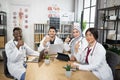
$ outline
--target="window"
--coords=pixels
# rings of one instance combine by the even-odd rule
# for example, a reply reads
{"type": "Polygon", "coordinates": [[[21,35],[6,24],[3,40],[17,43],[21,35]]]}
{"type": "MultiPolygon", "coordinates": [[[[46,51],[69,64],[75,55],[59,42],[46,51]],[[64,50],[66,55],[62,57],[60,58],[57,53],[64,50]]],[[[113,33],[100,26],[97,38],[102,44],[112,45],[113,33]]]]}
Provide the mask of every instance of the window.
{"type": "Polygon", "coordinates": [[[95,15],[96,5],[96,1],[98,0],[83,0],[83,22],[86,22],[86,30],[84,30],[83,34],[89,27],[94,27],[95,21],[95,15]]]}

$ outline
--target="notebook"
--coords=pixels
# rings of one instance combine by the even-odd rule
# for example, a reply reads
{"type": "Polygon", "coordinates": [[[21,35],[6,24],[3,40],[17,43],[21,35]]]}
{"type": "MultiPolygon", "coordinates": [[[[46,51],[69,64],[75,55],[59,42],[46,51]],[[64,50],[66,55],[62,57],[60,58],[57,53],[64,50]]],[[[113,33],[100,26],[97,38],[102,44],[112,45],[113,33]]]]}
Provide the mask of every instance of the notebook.
{"type": "Polygon", "coordinates": [[[58,55],[57,54],[57,59],[65,61],[69,61],[70,59],[69,55],[67,54],[61,53],[57,53],[58,55]]]}
{"type": "Polygon", "coordinates": [[[44,50],[42,50],[39,55],[40,56],[33,57],[27,60],[27,62],[31,62],[36,63],[40,62],[43,57],[44,53],[44,50]]]}
{"type": "Polygon", "coordinates": [[[51,44],[49,47],[48,55],[49,54],[57,54],[57,52],[62,53],[63,53],[64,46],[62,45],[64,44],[51,44]]]}

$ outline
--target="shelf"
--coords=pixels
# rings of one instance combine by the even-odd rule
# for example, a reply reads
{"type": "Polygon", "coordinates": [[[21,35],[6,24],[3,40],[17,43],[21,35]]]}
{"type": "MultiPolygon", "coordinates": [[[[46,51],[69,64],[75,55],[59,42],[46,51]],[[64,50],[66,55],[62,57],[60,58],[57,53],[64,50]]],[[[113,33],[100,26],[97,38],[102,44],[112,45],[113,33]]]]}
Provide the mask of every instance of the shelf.
{"type": "Polygon", "coordinates": [[[6,25],[7,19],[6,21],[7,17],[6,12],[2,11],[0,11],[0,25],[6,25]]]}
{"type": "Polygon", "coordinates": [[[0,32],[3,31],[4,31],[4,25],[0,25],[0,32]]]}
{"type": "Polygon", "coordinates": [[[115,30],[113,29],[96,29],[99,30],[115,30]]]}
{"type": "Polygon", "coordinates": [[[111,44],[120,44],[120,40],[114,40],[106,39],[106,43],[111,44]]]}
{"type": "Polygon", "coordinates": [[[7,39],[7,29],[6,31],[7,27],[7,16],[6,12],[2,11],[0,11],[0,49],[4,49],[5,48],[5,44],[7,39]]]}
{"type": "Polygon", "coordinates": [[[34,42],[35,44],[39,44],[41,42],[34,42]]]}
{"type": "Polygon", "coordinates": [[[4,48],[5,46],[5,40],[4,36],[0,36],[0,49],[4,48]]]}
{"type": "Polygon", "coordinates": [[[115,19],[117,20],[106,20],[104,21],[111,22],[120,21],[120,19],[115,19]]]}
{"type": "Polygon", "coordinates": [[[60,25],[67,26],[71,26],[71,24],[62,24],[60,25]]]}
{"type": "Polygon", "coordinates": [[[36,32],[33,34],[44,34],[44,35],[49,33],[46,33],[36,32]]]}
{"type": "Polygon", "coordinates": [[[71,33],[59,33],[60,35],[65,34],[73,34],[71,33]]]}
{"type": "Polygon", "coordinates": [[[114,10],[120,8],[120,5],[116,6],[115,6],[104,8],[98,9],[102,11],[103,9],[103,11],[106,10],[114,10]]]}
{"type": "Polygon", "coordinates": [[[119,32],[119,28],[120,24],[119,25],[120,21],[120,18],[119,13],[120,9],[120,5],[116,6],[114,6],[98,9],[98,12],[99,15],[100,13],[100,15],[97,16],[99,16],[100,19],[100,22],[99,19],[97,24],[99,25],[98,28],[99,31],[102,31],[103,34],[99,33],[101,34],[101,38],[103,39],[99,39],[102,41],[100,42],[104,44],[105,43],[107,43],[108,44],[117,46],[120,45],[120,40],[116,39],[115,40],[109,39],[107,39],[108,35],[109,35],[110,31],[114,30],[115,32],[116,33],[112,33],[110,34],[115,34],[115,36],[117,36],[119,32]],[[99,11],[103,11],[102,12],[102,14],[101,13],[101,12],[99,12],[99,11]],[[100,16],[101,15],[102,15],[103,16],[100,16]]]}
{"type": "Polygon", "coordinates": [[[0,36],[5,36],[5,34],[0,34],[0,36]]]}

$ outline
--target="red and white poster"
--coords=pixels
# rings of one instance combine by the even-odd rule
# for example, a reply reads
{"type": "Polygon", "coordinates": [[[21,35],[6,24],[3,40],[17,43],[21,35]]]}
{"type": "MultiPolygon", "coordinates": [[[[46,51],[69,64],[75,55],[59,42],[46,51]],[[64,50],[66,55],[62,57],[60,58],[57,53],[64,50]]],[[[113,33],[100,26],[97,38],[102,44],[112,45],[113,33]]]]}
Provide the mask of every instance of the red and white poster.
{"type": "Polygon", "coordinates": [[[54,5],[48,6],[48,18],[53,17],[58,17],[59,19],[60,15],[60,7],[56,4],[52,4],[54,5]]]}

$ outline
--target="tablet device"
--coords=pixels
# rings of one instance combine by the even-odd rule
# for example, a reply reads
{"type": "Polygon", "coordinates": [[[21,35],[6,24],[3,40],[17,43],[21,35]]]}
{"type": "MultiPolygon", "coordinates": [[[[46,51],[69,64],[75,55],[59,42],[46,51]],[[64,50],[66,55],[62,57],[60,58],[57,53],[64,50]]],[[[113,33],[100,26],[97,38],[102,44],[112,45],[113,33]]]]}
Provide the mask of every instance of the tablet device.
{"type": "Polygon", "coordinates": [[[70,61],[69,55],[67,54],[61,53],[57,53],[58,55],[57,54],[57,59],[65,61],[70,61]]]}

